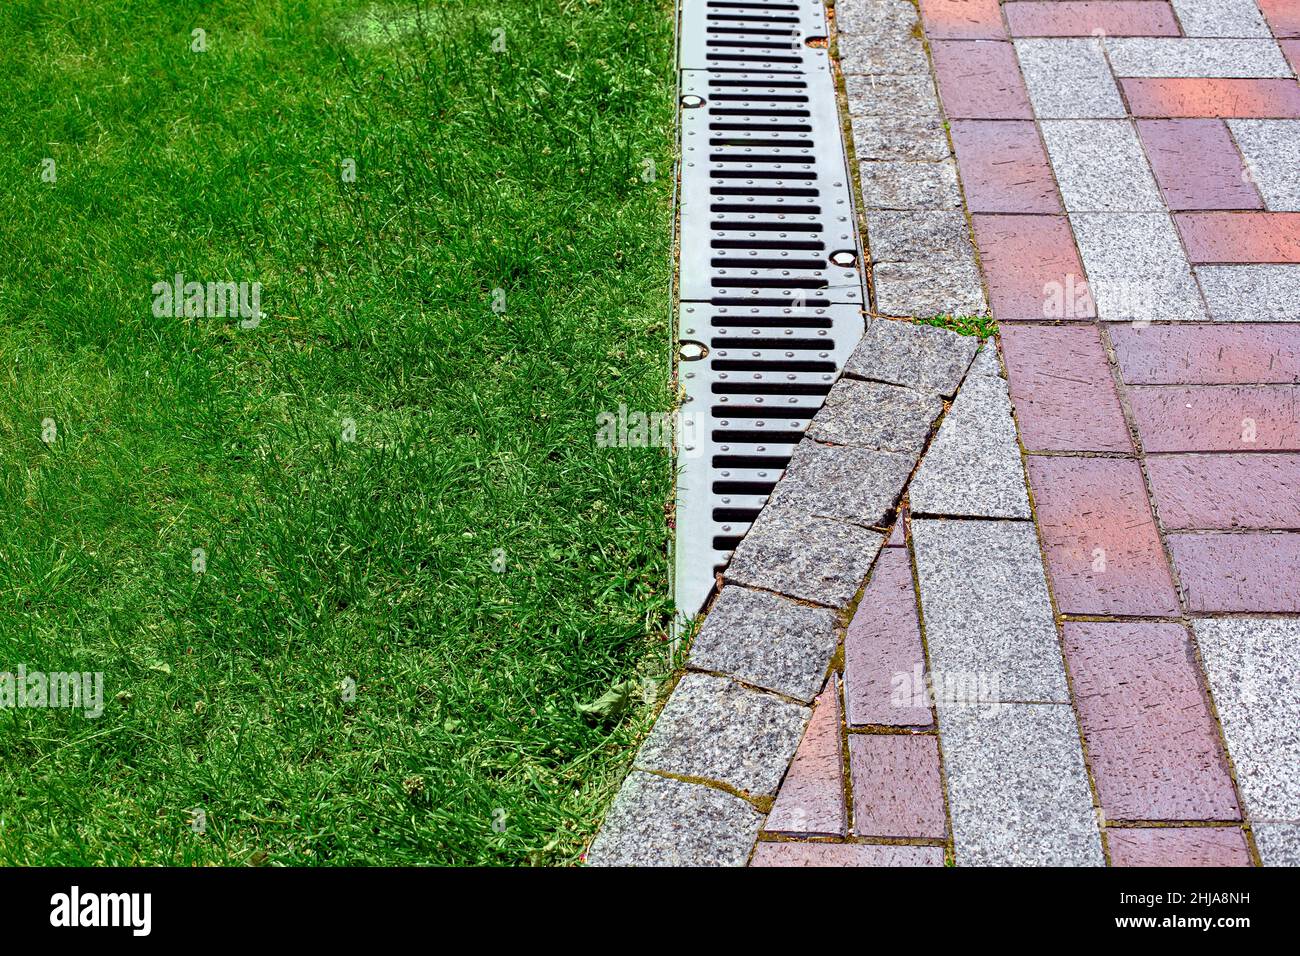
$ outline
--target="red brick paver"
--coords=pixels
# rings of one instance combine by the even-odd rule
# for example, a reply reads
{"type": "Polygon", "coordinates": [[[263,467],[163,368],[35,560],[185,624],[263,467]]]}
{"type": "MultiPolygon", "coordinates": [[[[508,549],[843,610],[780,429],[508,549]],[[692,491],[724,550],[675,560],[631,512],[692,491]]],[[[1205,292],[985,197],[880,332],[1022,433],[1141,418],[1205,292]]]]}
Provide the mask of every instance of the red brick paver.
{"type": "Polygon", "coordinates": [[[1156,821],[1239,819],[1239,809],[1187,634],[1179,624],[1151,623],[1067,622],[1062,630],[1089,759],[1104,814],[1108,819],[1156,821]]]}
{"type": "Polygon", "coordinates": [[[976,241],[980,248],[994,316],[998,321],[1012,321],[1056,319],[1092,319],[1096,313],[1068,221],[1062,216],[974,215],[972,219],[976,241]]]}
{"type": "Polygon", "coordinates": [[[1063,213],[1063,208],[1036,125],[1026,121],[959,120],[950,125],[968,207],[972,213],[1063,213]]]}
{"type": "Polygon", "coordinates": [[[1235,533],[1169,534],[1168,539],[1189,609],[1196,612],[1300,612],[1300,532],[1273,533],[1235,533]]]}
{"type": "Polygon", "coordinates": [[[1113,865],[1130,867],[1232,867],[1253,865],[1243,831],[1235,827],[1161,827],[1157,828],[1111,828],[1106,832],[1113,865]]]}
{"type": "Polygon", "coordinates": [[[845,635],[845,697],[850,725],[931,726],[933,719],[928,703],[913,704],[911,695],[904,695],[906,702],[896,699],[898,681],[906,679],[910,688],[923,673],[924,655],[908,552],[901,548],[888,548],[879,556],[869,584],[845,635]]]}
{"type": "Polygon", "coordinates": [[[1190,119],[1186,120],[1142,120],[1136,125],[1165,202],[1171,210],[1264,209],[1264,204],[1254,184],[1243,174],[1244,162],[1223,120],[1190,119]]]}
{"type": "Polygon", "coordinates": [[[1283,40],[1280,44],[1293,70],[1300,74],[1300,40],[1283,40]]]}
{"type": "Polygon", "coordinates": [[[1250,264],[1255,263],[1300,263],[1300,212],[1203,212],[1176,214],[1175,220],[1186,247],[1189,259],[1194,263],[1250,264]]]}
{"type": "Polygon", "coordinates": [[[1232,386],[1170,386],[1133,388],[1129,390],[1129,400],[1146,452],[1228,451],[1300,451],[1300,385],[1236,385],[1232,386]]]}
{"type": "Polygon", "coordinates": [[[1166,559],[1153,522],[1140,470],[1135,461],[1117,459],[1031,456],[1027,461],[1048,568],[1060,610],[1068,614],[1177,615],[1177,601],[1166,559]]]}
{"type": "Polygon", "coordinates": [[[891,734],[852,734],[849,739],[850,760],[854,807],[853,832],[860,836],[887,838],[944,838],[946,826],[942,794],[937,738],[931,735],[891,734]]]}
{"type": "Polygon", "coordinates": [[[1012,45],[1006,42],[975,40],[949,41],[939,40],[930,45],[945,110],[950,119],[1032,119],[1033,115],[1012,45]]]}
{"type": "Polygon", "coordinates": [[[1119,81],[1132,116],[1142,118],[1300,118],[1300,88],[1294,80],[1274,79],[1130,78],[1119,81]]]}
{"type": "Polygon", "coordinates": [[[769,832],[801,835],[844,836],[847,831],[847,816],[843,794],[843,767],[840,734],[840,711],[835,681],[831,680],[815,704],[813,715],[764,827],[769,832]]]}
{"type": "Polygon", "coordinates": [[[1300,454],[1194,454],[1152,455],[1147,461],[1147,469],[1163,528],[1171,530],[1300,529],[1300,454]]]}
{"type": "Polygon", "coordinates": [[[1179,30],[1171,7],[1165,2],[1154,0],[1020,0],[1003,4],[1011,35],[1017,37],[1086,37],[1101,32],[1109,36],[1179,36],[1179,30]]]}
{"type": "Polygon", "coordinates": [[[998,0],[919,0],[919,8],[928,36],[938,39],[969,39],[1002,38],[1004,34],[998,0]]]}
{"type": "Polygon", "coordinates": [[[1300,384],[1300,325],[1252,324],[1194,325],[1138,327],[1114,324],[1109,330],[1124,381],[1132,385],[1189,384],[1300,384]]]}
{"type": "Polygon", "coordinates": [[[1067,327],[1016,325],[1000,326],[1001,342],[1022,441],[1028,451],[1071,451],[1132,452],[1132,446],[1098,331],[1094,326],[1067,327]]]}
{"type": "Polygon", "coordinates": [[[1265,16],[1271,29],[1276,37],[1300,37],[1300,4],[1293,0],[1257,0],[1258,4],[1265,16]]]}

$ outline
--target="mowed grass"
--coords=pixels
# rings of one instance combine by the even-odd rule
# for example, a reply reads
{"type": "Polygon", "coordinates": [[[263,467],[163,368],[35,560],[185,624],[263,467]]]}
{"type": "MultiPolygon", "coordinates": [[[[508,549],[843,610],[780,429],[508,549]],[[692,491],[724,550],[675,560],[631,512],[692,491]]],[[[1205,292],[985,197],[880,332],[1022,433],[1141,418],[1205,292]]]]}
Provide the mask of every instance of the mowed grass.
{"type": "Polygon", "coordinates": [[[96,720],[68,710],[0,709],[0,862],[32,864],[550,864],[576,861],[617,786],[650,713],[639,694],[621,720],[600,722],[575,711],[617,682],[668,673],[666,519],[672,467],[664,449],[598,448],[596,415],[620,405],[647,412],[670,408],[667,325],[671,230],[672,20],[667,0],[457,0],[378,7],[352,0],[83,0],[9,0],[0,7],[0,251],[0,670],[104,672],[106,712],[96,720]],[[236,318],[154,316],[152,286],[179,273],[188,280],[261,282],[263,321],[250,330],[236,318]],[[195,28],[206,31],[207,52],[192,52],[195,28]]]}

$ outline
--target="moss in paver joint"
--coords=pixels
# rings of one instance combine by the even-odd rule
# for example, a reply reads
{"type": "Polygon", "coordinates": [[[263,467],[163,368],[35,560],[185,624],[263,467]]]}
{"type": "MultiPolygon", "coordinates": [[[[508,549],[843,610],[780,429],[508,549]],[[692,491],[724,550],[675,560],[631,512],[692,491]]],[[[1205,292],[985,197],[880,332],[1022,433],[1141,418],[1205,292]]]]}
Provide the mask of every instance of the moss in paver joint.
{"type": "Polygon", "coordinates": [[[996,322],[991,316],[982,314],[972,315],[959,315],[941,314],[915,320],[921,323],[953,331],[961,335],[976,336],[982,340],[990,338],[996,334],[996,322]]]}

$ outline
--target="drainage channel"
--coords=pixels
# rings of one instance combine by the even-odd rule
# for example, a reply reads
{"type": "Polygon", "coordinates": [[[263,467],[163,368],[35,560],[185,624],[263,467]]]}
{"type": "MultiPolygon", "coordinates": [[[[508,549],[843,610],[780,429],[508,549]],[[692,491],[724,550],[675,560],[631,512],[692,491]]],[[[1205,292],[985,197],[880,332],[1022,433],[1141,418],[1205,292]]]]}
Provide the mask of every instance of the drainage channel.
{"type": "Polygon", "coordinates": [[[826,40],[828,33],[822,0],[682,0],[680,38],[682,151],[680,205],[679,379],[683,393],[679,416],[675,595],[680,616],[695,616],[708,600],[716,579],[784,470],[790,455],[862,334],[864,293],[857,264],[862,258],[826,40]]]}

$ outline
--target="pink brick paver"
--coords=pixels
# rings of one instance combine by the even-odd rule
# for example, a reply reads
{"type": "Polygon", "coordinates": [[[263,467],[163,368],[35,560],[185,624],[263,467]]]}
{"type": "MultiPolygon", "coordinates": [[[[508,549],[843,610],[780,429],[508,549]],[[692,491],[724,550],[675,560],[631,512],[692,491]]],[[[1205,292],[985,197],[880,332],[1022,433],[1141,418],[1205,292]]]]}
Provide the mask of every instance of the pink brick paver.
{"type": "Polygon", "coordinates": [[[1275,263],[1300,263],[1300,212],[1201,212],[1175,214],[1175,221],[1187,249],[1188,258],[1195,264],[1217,263],[1230,264],[1275,263]]]}
{"type": "Polygon", "coordinates": [[[1163,528],[1171,530],[1300,529],[1300,454],[1245,453],[1241,454],[1190,454],[1152,455],[1147,460],[1147,470],[1163,528]]]}
{"type": "Polygon", "coordinates": [[[1109,335],[1116,351],[1123,381],[1131,385],[1197,384],[1300,384],[1300,324],[1189,325],[1136,327],[1129,325],[1109,326],[1109,335]]]}
{"type": "Polygon", "coordinates": [[[1152,517],[1140,470],[1135,461],[1118,459],[1030,456],[1027,465],[1049,572],[1060,611],[1069,614],[1175,615],[1179,609],[1169,569],[1152,517]]]}
{"type": "Polygon", "coordinates": [[[950,119],[1032,119],[1033,115],[1012,45],[1006,42],[979,40],[941,40],[931,43],[932,56],[945,111],[950,119]]]}
{"type": "Polygon", "coordinates": [[[919,0],[919,8],[928,35],[937,39],[971,39],[1000,38],[1004,35],[998,0],[919,0]]]}
{"type": "Polygon", "coordinates": [[[1179,30],[1171,6],[1161,0],[1016,0],[1003,6],[1012,37],[1089,37],[1100,31],[1108,36],[1179,36],[1179,30]]]}
{"type": "Polygon", "coordinates": [[[1063,216],[989,215],[972,215],[975,238],[980,249],[994,317],[999,321],[1041,321],[1047,319],[1077,320],[1095,318],[1095,308],[1067,219],[1063,216]]]}
{"type": "Polygon", "coordinates": [[[1247,533],[1176,533],[1167,536],[1189,609],[1195,612],[1300,612],[1300,532],[1247,533]]]}
{"type": "Polygon", "coordinates": [[[1158,828],[1111,828],[1106,832],[1113,866],[1136,867],[1230,867],[1251,866],[1252,862],[1243,830],[1235,827],[1162,827],[1158,828]]]}
{"type": "Polygon", "coordinates": [[[1097,328],[1093,325],[1068,327],[1003,324],[999,330],[1016,415],[1023,444],[1028,451],[1079,451],[1132,453],[1132,446],[1097,328]]]}
{"type": "Polygon", "coordinates": [[[930,726],[934,719],[928,704],[914,705],[912,694],[896,701],[896,688],[901,678],[915,684],[914,675],[923,674],[924,656],[908,553],[904,548],[886,548],[879,557],[871,579],[845,635],[845,695],[849,725],[930,726]]]}
{"type": "Polygon", "coordinates": [[[1164,199],[1170,210],[1215,210],[1264,209],[1264,203],[1256,187],[1243,173],[1245,162],[1232,140],[1225,120],[1186,119],[1182,120],[1140,120],[1137,124],[1139,134],[1164,199]]]}
{"type": "Polygon", "coordinates": [[[765,825],[766,831],[793,835],[844,836],[847,832],[847,817],[843,793],[843,766],[840,736],[841,724],[837,691],[833,678],[815,702],[813,715],[765,825]]]}
{"type": "Polygon", "coordinates": [[[1293,0],[1257,0],[1258,5],[1264,14],[1274,35],[1279,38],[1286,37],[1300,37],[1300,4],[1293,0]]]}
{"type": "Polygon", "coordinates": [[[1189,640],[1181,624],[1153,623],[1068,622],[1063,626],[1064,641],[1090,764],[1106,819],[1155,821],[1239,819],[1239,809],[1189,640]]]}
{"type": "Polygon", "coordinates": [[[1280,44],[1293,70],[1300,74],[1300,40],[1283,40],[1280,44]]]}
{"type": "Polygon", "coordinates": [[[1146,452],[1231,451],[1300,451],[1300,385],[1234,385],[1230,386],[1147,386],[1128,389],[1129,401],[1146,452]]]}
{"type": "Polygon", "coordinates": [[[1119,81],[1132,116],[1142,118],[1300,118],[1300,88],[1294,80],[1276,79],[1196,78],[1130,78],[1119,81]]]}
{"type": "Polygon", "coordinates": [[[941,847],[894,845],[775,842],[761,842],[757,846],[751,863],[752,867],[889,867],[944,866],[944,852],[941,847]]]}
{"type": "Polygon", "coordinates": [[[854,808],[853,831],[861,837],[944,839],[946,829],[937,738],[931,735],[891,734],[851,734],[849,744],[854,808]]]}
{"type": "Polygon", "coordinates": [[[1062,213],[1064,209],[1036,125],[1026,121],[957,120],[950,124],[968,207],[972,213],[1062,213]]]}

